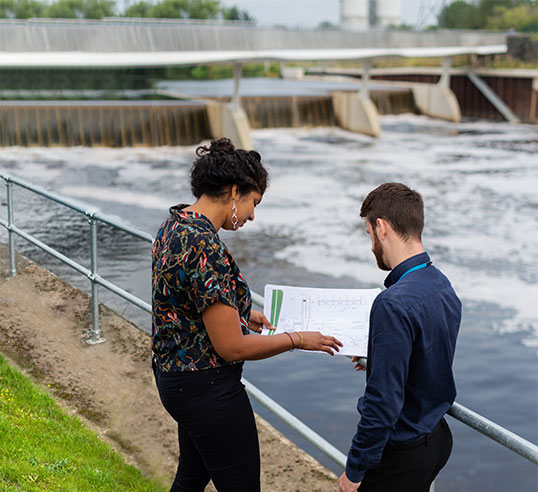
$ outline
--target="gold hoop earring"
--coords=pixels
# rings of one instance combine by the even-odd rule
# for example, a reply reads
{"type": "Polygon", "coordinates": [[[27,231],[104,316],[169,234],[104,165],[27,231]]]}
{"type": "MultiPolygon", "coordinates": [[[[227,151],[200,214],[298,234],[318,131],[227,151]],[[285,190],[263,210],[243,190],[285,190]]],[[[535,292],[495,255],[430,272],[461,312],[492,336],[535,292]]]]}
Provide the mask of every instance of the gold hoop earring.
{"type": "Polygon", "coordinates": [[[232,228],[235,230],[237,227],[238,222],[238,218],[236,212],[237,212],[237,208],[235,200],[234,201],[232,208],[232,219],[231,217],[232,228]]]}

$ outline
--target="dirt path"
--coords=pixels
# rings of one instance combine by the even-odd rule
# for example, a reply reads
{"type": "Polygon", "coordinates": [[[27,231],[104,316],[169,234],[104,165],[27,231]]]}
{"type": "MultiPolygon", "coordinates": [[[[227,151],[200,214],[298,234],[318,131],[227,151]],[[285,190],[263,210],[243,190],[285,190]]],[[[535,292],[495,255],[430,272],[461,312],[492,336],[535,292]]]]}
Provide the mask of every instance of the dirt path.
{"type": "MultiPolygon", "coordinates": [[[[0,351],[41,384],[50,387],[55,398],[71,411],[78,414],[105,439],[146,474],[156,478],[166,485],[170,484],[177,462],[178,451],[175,424],[162,407],[155,389],[150,368],[149,337],[116,313],[105,307],[101,307],[101,327],[106,343],[90,346],[85,342],[90,336],[89,300],[86,295],[23,257],[17,257],[17,276],[9,278],[8,249],[0,243],[0,351]]],[[[266,422],[257,417],[262,457],[262,491],[267,492],[321,492],[337,490],[335,475],[297,447],[266,422]]]]}

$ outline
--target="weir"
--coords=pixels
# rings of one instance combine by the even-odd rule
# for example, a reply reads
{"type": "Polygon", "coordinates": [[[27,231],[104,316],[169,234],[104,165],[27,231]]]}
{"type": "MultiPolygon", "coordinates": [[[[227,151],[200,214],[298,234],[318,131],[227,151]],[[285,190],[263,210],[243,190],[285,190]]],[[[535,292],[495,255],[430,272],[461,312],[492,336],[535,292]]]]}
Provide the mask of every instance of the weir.
{"type": "MultiPolygon", "coordinates": [[[[474,68],[471,73],[478,76],[487,86],[522,123],[538,123],[538,69],[494,69],[474,68]]],[[[449,87],[455,96],[461,112],[462,116],[500,120],[508,119],[474,84],[467,68],[451,67],[450,72],[449,87]]],[[[402,87],[411,88],[415,84],[433,86],[439,84],[443,73],[443,69],[426,67],[396,67],[372,69],[370,75],[370,79],[387,83],[394,83],[395,87],[402,87]]],[[[359,79],[362,75],[362,70],[340,68],[311,68],[306,72],[313,75],[340,75],[359,79]]]]}
{"type": "Polygon", "coordinates": [[[133,104],[111,103],[102,104],[68,103],[58,101],[39,105],[24,103],[3,104],[1,109],[2,117],[1,145],[44,146],[108,146],[115,147],[143,145],[147,146],[168,145],[186,145],[207,135],[207,120],[204,108],[198,105],[164,104],[157,106],[139,103],[133,104]]]}
{"type": "Polygon", "coordinates": [[[0,22],[0,46],[4,47],[0,55],[0,68],[65,68],[76,69],[192,66],[202,64],[229,63],[233,65],[235,88],[232,105],[210,105],[208,112],[210,129],[213,137],[230,136],[239,147],[251,148],[249,123],[240,102],[239,82],[243,64],[255,62],[328,62],[349,60],[362,62],[365,87],[358,96],[336,95],[333,101],[338,124],[350,130],[378,137],[380,132],[377,110],[367,93],[367,81],[373,60],[396,57],[442,57],[445,61],[445,76],[439,86],[415,89],[417,105],[425,114],[454,121],[459,121],[459,110],[448,83],[448,70],[452,57],[463,55],[479,56],[507,52],[505,33],[447,32],[423,33],[399,31],[293,30],[270,28],[258,28],[252,25],[152,20],[107,19],[99,22],[42,20],[34,22],[20,21],[0,22]]]}
{"type": "Polygon", "coordinates": [[[192,145],[205,139],[210,135],[207,114],[204,106],[195,102],[170,102],[162,101],[157,105],[150,102],[126,102],[116,101],[96,102],[78,101],[24,102],[16,101],[0,103],[0,145],[5,146],[106,146],[110,147],[180,145],[192,145]]]}
{"type": "MultiPolygon", "coordinates": [[[[211,128],[209,112],[211,101],[0,101],[0,146],[38,146],[42,147],[59,146],[101,146],[114,147],[195,145],[204,140],[214,138],[216,130],[211,128]]],[[[334,126],[337,121],[331,96],[252,96],[242,98],[242,107],[247,117],[250,128],[258,129],[264,128],[334,126]]],[[[396,114],[414,111],[414,103],[411,92],[407,89],[397,89],[392,91],[372,91],[370,95],[380,114],[396,114]]],[[[221,107],[231,104],[230,98],[211,98],[221,107]]]]}
{"type": "MultiPolygon", "coordinates": [[[[197,101],[2,101],[0,105],[0,146],[103,146],[114,147],[195,145],[206,139],[213,138],[208,113],[208,103],[197,101]]],[[[251,128],[256,129],[264,128],[334,126],[337,122],[331,96],[252,96],[242,98],[242,105],[251,128]]],[[[391,91],[372,91],[370,95],[380,114],[397,114],[414,111],[415,106],[410,89],[402,89],[391,91]]],[[[230,98],[213,98],[217,102],[226,104],[230,103],[230,98]]]]}

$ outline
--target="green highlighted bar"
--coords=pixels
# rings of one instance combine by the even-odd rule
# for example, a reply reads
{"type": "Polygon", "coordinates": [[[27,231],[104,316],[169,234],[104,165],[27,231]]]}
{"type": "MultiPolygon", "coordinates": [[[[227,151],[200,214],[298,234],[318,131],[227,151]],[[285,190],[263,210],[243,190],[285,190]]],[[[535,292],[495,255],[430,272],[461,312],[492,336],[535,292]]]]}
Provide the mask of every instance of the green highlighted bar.
{"type": "MultiPolygon", "coordinates": [[[[283,291],[279,289],[275,289],[272,291],[272,295],[271,312],[270,321],[273,326],[277,327],[282,305],[283,299],[283,291]]],[[[269,335],[274,334],[275,330],[270,330],[269,335]]]]}

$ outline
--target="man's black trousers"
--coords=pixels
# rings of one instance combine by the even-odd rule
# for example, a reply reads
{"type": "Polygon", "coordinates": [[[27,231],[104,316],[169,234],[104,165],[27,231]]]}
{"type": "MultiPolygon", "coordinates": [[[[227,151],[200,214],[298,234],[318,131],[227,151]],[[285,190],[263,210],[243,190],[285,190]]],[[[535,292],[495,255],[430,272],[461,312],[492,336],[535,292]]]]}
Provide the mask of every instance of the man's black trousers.
{"type": "Polygon", "coordinates": [[[452,435],[447,423],[443,418],[433,432],[409,444],[393,446],[387,445],[384,450],[380,465],[367,471],[358,492],[428,492],[431,484],[448,459],[452,449],[452,435]]]}

